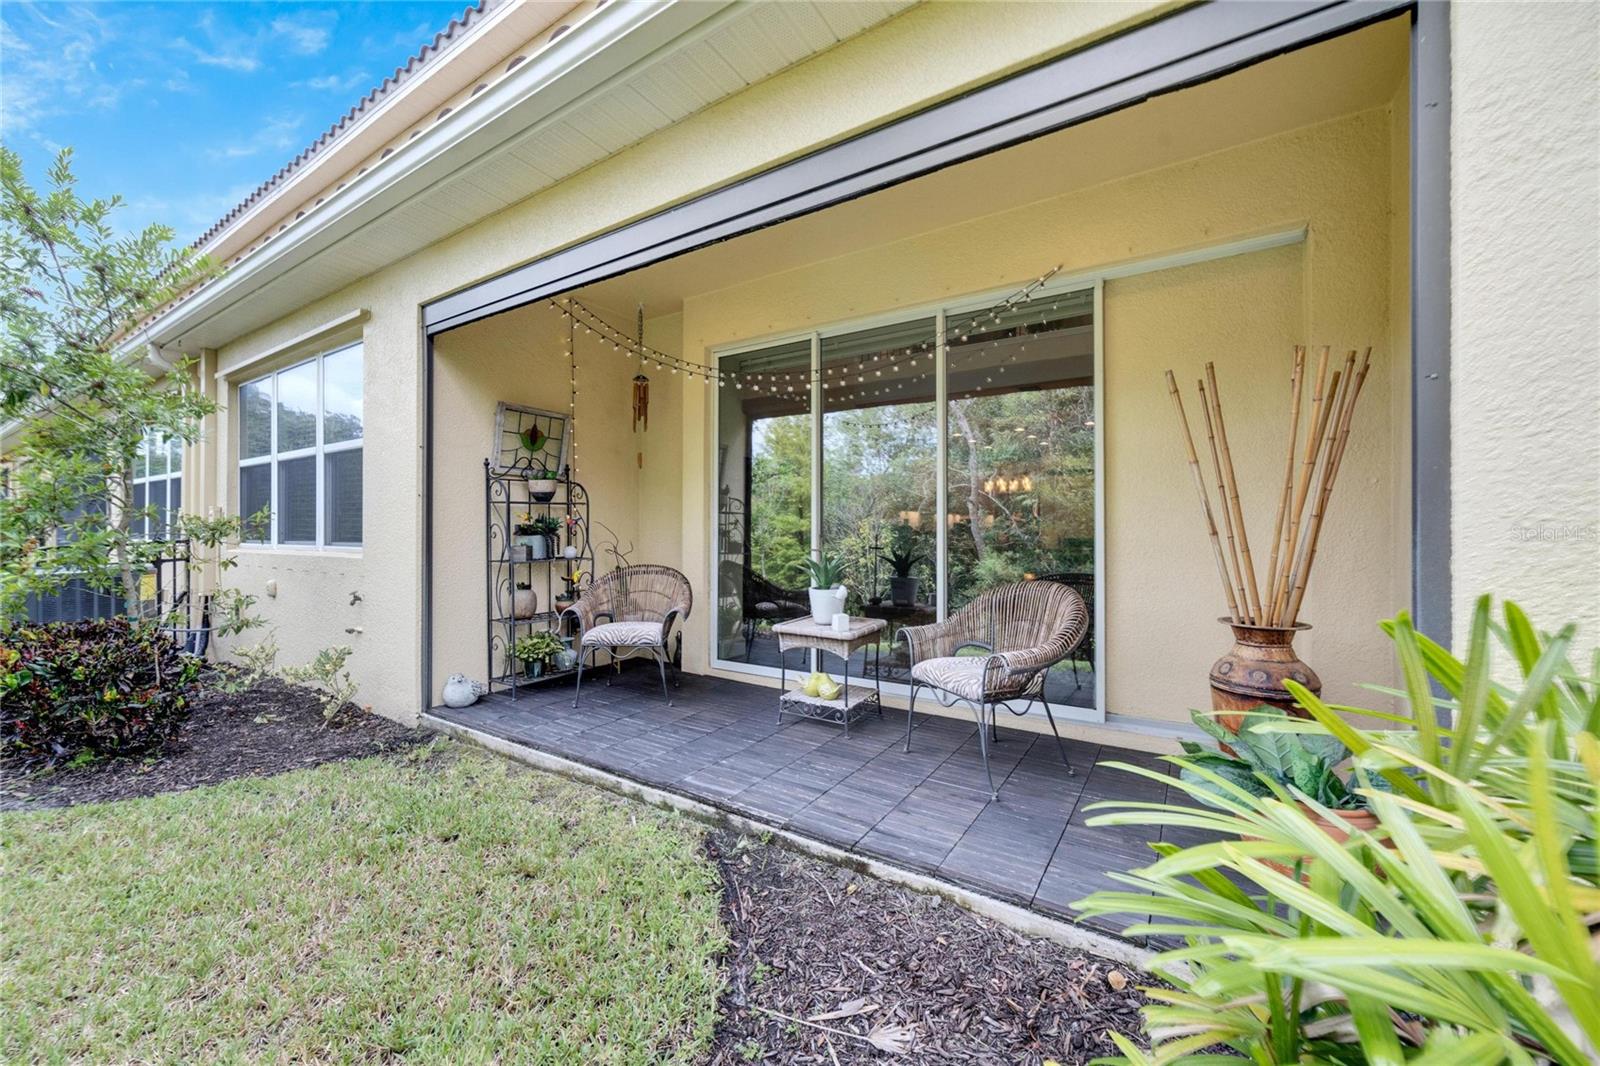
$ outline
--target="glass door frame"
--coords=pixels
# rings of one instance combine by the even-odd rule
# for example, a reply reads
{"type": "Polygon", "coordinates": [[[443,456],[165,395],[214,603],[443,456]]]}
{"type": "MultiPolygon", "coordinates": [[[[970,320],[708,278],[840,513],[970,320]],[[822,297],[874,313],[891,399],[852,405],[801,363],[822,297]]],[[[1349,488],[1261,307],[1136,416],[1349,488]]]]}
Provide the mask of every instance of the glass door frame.
{"type": "MultiPolygon", "coordinates": [[[[934,363],[936,423],[935,471],[938,512],[942,516],[948,508],[948,437],[947,318],[988,308],[1018,291],[1020,284],[828,323],[809,329],[784,332],[711,348],[713,362],[782,344],[810,342],[810,550],[813,558],[820,549],[823,523],[823,430],[825,411],[821,352],[823,338],[921,317],[935,319],[934,363]]],[[[1104,273],[1096,273],[1052,279],[1029,294],[1033,299],[1091,290],[1093,311],[1094,432],[1094,656],[1094,707],[1051,703],[1064,721],[1104,723],[1106,711],[1104,407],[1104,273]]],[[[778,679],[778,668],[720,658],[718,636],[720,597],[714,595],[708,617],[709,663],[712,670],[778,679]]],[[[948,523],[936,522],[937,585],[936,596],[937,618],[948,618],[948,523]]],[[[718,573],[717,515],[719,484],[710,485],[709,548],[713,585],[718,573]]],[[[711,412],[711,457],[721,455],[721,420],[718,410],[729,390],[719,387],[711,412]]],[[[908,699],[911,686],[884,680],[884,693],[908,699]]],[[[707,466],[713,483],[720,477],[714,461],[707,466]]],[[[1043,720],[1043,709],[1036,704],[1028,715],[1043,720]]]]}

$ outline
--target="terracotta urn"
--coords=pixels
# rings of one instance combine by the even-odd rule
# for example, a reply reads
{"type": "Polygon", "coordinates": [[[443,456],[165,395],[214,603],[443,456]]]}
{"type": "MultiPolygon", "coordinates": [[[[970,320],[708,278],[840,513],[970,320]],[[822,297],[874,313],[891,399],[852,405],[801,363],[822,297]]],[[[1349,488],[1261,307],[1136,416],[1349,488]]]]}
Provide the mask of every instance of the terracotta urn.
{"type": "MultiPolygon", "coordinates": [[[[1381,823],[1376,813],[1368,809],[1348,810],[1332,810],[1333,820],[1324,817],[1304,802],[1298,802],[1297,806],[1316,826],[1336,843],[1343,845],[1354,831],[1371,831],[1379,827],[1381,823]]],[[[1286,875],[1292,872],[1290,867],[1276,861],[1268,859],[1263,861],[1271,868],[1286,875]]],[[[1385,848],[1395,849],[1394,841],[1385,838],[1382,843],[1385,848]]],[[[1311,855],[1303,857],[1303,866],[1309,866],[1313,859],[1311,855]]],[[[1309,874],[1302,874],[1302,882],[1309,882],[1309,874]]],[[[1377,871],[1380,877],[1386,876],[1380,867],[1377,871]]],[[[1248,840],[1261,838],[1243,837],[1248,840]]]]}
{"type": "Polygon", "coordinates": [[[1317,826],[1337,843],[1344,843],[1354,830],[1370,831],[1380,826],[1380,821],[1376,813],[1367,809],[1330,811],[1335,817],[1335,821],[1331,821],[1321,815],[1305,803],[1298,803],[1299,807],[1317,826]]]}
{"type": "MultiPolygon", "coordinates": [[[[1234,645],[1210,670],[1213,709],[1217,711],[1248,711],[1263,704],[1282,709],[1298,717],[1309,717],[1308,713],[1298,706],[1283,686],[1284,680],[1291,679],[1320,695],[1321,683],[1316,673],[1295,655],[1293,641],[1296,633],[1312,628],[1304,623],[1289,627],[1270,627],[1236,624],[1228,618],[1220,618],[1233,631],[1234,645]]],[[[1227,728],[1236,732],[1244,722],[1243,715],[1224,715],[1217,718],[1227,728]]]]}

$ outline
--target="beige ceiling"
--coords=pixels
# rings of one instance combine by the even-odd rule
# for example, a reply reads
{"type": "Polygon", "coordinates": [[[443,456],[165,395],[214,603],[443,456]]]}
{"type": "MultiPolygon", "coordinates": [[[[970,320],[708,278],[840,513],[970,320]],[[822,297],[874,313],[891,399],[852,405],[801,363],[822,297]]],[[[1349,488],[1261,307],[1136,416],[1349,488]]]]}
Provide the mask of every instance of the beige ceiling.
{"type": "Polygon", "coordinates": [[[1407,72],[1410,28],[1403,16],[1265,62],[1205,84],[1159,97],[1116,113],[835,207],[584,288],[579,295],[591,305],[612,310],[644,304],[650,317],[680,311],[684,298],[751,281],[751,263],[760,263],[763,276],[1002,211],[1386,104],[1407,72]]]}

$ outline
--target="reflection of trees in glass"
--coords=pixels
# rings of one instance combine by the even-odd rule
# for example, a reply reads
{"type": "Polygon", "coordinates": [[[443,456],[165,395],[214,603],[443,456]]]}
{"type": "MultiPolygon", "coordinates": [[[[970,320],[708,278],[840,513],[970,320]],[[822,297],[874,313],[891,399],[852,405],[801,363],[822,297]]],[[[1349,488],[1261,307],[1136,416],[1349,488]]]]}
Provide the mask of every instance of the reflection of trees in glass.
{"type": "Polygon", "coordinates": [[[915,515],[916,527],[929,542],[912,574],[920,579],[919,601],[932,603],[935,593],[936,572],[932,549],[932,524],[936,519],[936,429],[934,404],[924,402],[829,412],[824,420],[823,544],[845,562],[847,582],[860,600],[887,595],[890,566],[879,557],[890,545],[903,515],[915,515]]]}
{"type": "Polygon", "coordinates": [[[809,454],[811,435],[809,415],[799,414],[758,420],[751,427],[752,451],[750,521],[750,569],[781,588],[793,589],[806,587],[802,564],[809,554],[810,476],[809,454]]]}
{"type": "Polygon", "coordinates": [[[242,386],[239,391],[241,427],[241,458],[249,458],[268,454],[271,449],[271,422],[272,404],[267,383],[263,381],[242,386]]]}
{"type": "Polygon", "coordinates": [[[324,417],[324,442],[330,444],[362,438],[362,415],[333,412],[329,411],[324,417]]]}
{"type": "MultiPolygon", "coordinates": [[[[958,607],[979,590],[1033,573],[1093,570],[1094,458],[1092,387],[1084,386],[952,399],[949,430],[950,604],[958,607]]],[[[886,594],[890,567],[877,557],[888,548],[904,514],[917,515],[916,533],[926,555],[913,570],[923,585],[918,598],[931,603],[937,575],[933,553],[936,520],[934,473],[929,459],[935,448],[934,412],[931,403],[830,412],[824,420],[824,544],[844,559],[851,586],[864,598],[886,594]],[[872,587],[874,559],[877,563],[877,588],[872,587]]],[[[785,588],[803,588],[802,564],[809,542],[808,416],[796,415],[760,421],[753,429],[755,455],[752,474],[751,565],[757,573],[785,588]]]]}
{"type": "Polygon", "coordinates": [[[950,605],[962,605],[981,589],[1035,573],[1093,569],[1094,489],[1093,388],[1084,386],[958,398],[950,404],[949,495],[951,529],[949,540],[950,605]]]}

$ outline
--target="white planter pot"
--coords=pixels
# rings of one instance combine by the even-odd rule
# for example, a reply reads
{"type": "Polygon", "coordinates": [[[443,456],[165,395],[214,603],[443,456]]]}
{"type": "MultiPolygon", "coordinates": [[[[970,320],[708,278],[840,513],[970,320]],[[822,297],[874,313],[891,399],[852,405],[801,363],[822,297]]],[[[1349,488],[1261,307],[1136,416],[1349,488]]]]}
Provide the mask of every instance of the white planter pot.
{"type": "Polygon", "coordinates": [[[834,614],[843,612],[847,593],[843,585],[830,589],[822,589],[812,588],[808,590],[813,622],[824,625],[831,625],[834,614]]]}
{"type": "Polygon", "coordinates": [[[537,503],[546,503],[553,499],[557,492],[557,482],[553,479],[545,478],[533,479],[529,478],[527,482],[530,499],[537,503]]]}

